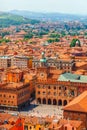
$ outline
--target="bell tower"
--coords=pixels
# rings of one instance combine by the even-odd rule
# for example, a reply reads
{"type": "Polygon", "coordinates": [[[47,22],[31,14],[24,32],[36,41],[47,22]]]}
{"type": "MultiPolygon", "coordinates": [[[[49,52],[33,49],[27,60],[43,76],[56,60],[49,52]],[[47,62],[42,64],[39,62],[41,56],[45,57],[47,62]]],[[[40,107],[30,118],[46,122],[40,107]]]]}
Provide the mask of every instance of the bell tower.
{"type": "Polygon", "coordinates": [[[49,69],[46,63],[47,61],[46,57],[45,56],[45,52],[42,52],[42,56],[40,60],[40,67],[37,68],[38,78],[39,79],[47,80],[47,79],[49,75],[49,69]]]}
{"type": "Polygon", "coordinates": [[[47,59],[46,61],[45,52],[42,52],[42,58],[40,60],[40,65],[41,67],[45,67],[46,65],[47,59]]]}

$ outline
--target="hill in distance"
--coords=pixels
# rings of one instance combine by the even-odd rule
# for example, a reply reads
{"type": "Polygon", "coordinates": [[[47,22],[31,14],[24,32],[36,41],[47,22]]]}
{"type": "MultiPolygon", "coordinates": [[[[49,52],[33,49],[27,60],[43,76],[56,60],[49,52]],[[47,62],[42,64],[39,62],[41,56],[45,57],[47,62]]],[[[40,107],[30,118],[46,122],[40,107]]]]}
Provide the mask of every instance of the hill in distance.
{"type": "Polygon", "coordinates": [[[87,18],[85,17],[87,16],[78,15],[70,14],[56,13],[45,13],[33,12],[29,11],[17,10],[13,10],[9,12],[12,14],[14,14],[22,16],[27,18],[34,19],[42,20],[47,21],[49,20],[54,21],[65,21],[63,20],[68,21],[73,21],[77,20],[82,21],[87,18]]]}
{"type": "Polygon", "coordinates": [[[7,13],[0,12],[0,27],[7,27],[11,25],[16,25],[27,24],[31,23],[29,24],[34,24],[39,22],[39,20],[30,19],[25,17],[21,16],[15,14],[7,13]]]}

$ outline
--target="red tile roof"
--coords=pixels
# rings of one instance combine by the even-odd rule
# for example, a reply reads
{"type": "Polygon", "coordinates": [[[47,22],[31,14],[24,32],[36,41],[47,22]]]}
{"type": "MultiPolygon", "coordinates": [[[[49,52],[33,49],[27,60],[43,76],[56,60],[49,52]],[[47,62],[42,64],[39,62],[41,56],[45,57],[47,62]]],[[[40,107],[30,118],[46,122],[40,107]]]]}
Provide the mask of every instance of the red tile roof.
{"type": "Polygon", "coordinates": [[[62,109],[66,110],[71,111],[83,112],[87,113],[87,91],[86,91],[81,94],[81,95],[77,97],[62,109]]]}

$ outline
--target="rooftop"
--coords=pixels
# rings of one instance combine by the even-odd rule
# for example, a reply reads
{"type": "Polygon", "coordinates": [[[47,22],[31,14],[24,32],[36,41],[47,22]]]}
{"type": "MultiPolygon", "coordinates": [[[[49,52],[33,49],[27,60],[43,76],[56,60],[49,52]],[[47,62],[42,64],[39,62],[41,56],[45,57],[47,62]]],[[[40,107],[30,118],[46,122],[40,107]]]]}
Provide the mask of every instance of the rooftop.
{"type": "Polygon", "coordinates": [[[63,108],[64,110],[71,111],[82,112],[87,113],[87,91],[84,92],[80,95],[77,97],[67,105],[63,108]]]}
{"type": "Polygon", "coordinates": [[[87,76],[74,74],[70,73],[64,73],[60,75],[58,79],[58,81],[67,81],[76,82],[87,83],[87,76]]]}

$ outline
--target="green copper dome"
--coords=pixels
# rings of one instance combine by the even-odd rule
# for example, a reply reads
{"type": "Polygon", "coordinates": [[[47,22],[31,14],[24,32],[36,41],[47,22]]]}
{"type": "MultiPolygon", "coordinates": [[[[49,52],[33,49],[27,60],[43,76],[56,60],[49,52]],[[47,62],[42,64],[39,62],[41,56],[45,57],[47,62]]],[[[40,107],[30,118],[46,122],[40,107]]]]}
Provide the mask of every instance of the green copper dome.
{"type": "Polygon", "coordinates": [[[40,59],[40,62],[44,62],[45,63],[46,62],[46,58],[42,59],[40,59]]]}

